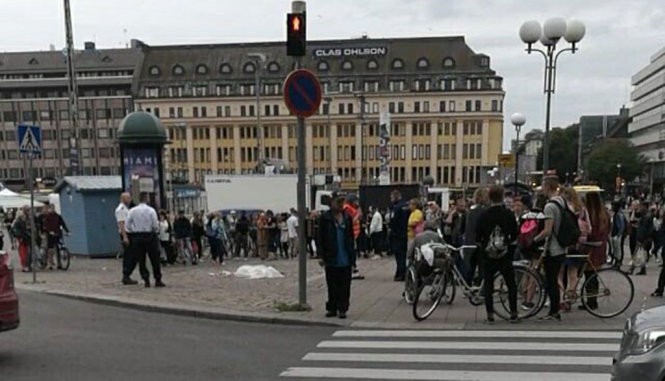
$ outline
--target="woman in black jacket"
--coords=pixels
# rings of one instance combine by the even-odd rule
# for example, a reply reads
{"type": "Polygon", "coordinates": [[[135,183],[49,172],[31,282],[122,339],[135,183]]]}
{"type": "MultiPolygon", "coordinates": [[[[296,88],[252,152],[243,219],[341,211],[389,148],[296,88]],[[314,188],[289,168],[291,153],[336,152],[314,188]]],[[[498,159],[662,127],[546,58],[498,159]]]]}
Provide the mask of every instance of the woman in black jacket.
{"type": "Polygon", "coordinates": [[[330,209],[321,215],[317,235],[317,254],[325,267],[326,281],[328,292],[328,300],[326,304],[326,317],[332,317],[337,316],[341,319],[345,319],[349,306],[352,269],[355,265],[356,258],[354,250],[353,225],[351,218],[344,212],[343,208],[345,199],[339,196],[331,202],[330,209]]]}

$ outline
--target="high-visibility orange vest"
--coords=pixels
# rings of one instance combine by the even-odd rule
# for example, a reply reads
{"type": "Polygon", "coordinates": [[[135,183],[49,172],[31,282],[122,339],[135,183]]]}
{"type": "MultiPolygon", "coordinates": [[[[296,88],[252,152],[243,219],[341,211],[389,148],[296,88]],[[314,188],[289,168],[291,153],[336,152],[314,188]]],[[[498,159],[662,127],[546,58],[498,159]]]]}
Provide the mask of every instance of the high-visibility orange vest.
{"type": "Polygon", "coordinates": [[[353,227],[353,231],[354,239],[357,239],[359,237],[361,230],[361,225],[360,220],[361,214],[359,208],[349,203],[345,203],[344,210],[347,214],[352,219],[353,227]]]}

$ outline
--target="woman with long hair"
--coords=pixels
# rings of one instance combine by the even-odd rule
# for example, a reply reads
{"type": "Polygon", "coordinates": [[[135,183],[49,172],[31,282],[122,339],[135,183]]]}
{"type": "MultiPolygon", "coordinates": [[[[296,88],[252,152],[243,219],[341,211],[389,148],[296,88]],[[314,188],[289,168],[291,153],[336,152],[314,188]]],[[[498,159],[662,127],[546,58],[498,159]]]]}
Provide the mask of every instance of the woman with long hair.
{"type": "MultiPolygon", "coordinates": [[[[586,195],[586,207],[589,215],[591,226],[591,232],[588,237],[588,242],[599,242],[601,246],[589,248],[589,260],[594,267],[598,268],[603,265],[606,261],[607,244],[611,229],[610,216],[608,210],[603,204],[599,193],[595,192],[591,192],[586,195]]],[[[598,280],[587,286],[588,294],[596,294],[598,289],[598,280]]],[[[598,306],[596,298],[589,298],[586,304],[590,309],[594,309],[598,306]]],[[[584,275],[587,278],[593,274],[593,271],[585,271],[584,275]]]]}
{"type": "MultiPolygon", "coordinates": [[[[576,214],[581,234],[579,241],[581,243],[586,242],[592,230],[588,212],[580,197],[573,187],[567,187],[562,189],[560,193],[563,198],[571,209],[576,214]]],[[[579,281],[579,269],[584,260],[576,259],[566,259],[559,275],[559,286],[564,295],[576,293],[576,287],[579,281]],[[567,273],[567,283],[564,283],[564,277],[567,273]]],[[[562,297],[561,309],[565,311],[570,311],[570,304],[564,301],[568,298],[562,297]]],[[[578,253],[585,250],[579,245],[575,248],[578,253]]]]}

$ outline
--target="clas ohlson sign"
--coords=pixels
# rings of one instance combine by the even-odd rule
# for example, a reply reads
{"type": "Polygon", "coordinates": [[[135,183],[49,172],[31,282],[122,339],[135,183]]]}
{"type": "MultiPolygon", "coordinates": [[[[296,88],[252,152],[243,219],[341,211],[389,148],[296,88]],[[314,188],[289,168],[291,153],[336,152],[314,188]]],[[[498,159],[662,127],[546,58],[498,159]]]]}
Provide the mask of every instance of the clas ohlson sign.
{"type": "Polygon", "coordinates": [[[314,57],[349,57],[372,56],[383,56],[387,54],[387,47],[358,47],[354,48],[322,48],[314,49],[313,52],[314,57]]]}

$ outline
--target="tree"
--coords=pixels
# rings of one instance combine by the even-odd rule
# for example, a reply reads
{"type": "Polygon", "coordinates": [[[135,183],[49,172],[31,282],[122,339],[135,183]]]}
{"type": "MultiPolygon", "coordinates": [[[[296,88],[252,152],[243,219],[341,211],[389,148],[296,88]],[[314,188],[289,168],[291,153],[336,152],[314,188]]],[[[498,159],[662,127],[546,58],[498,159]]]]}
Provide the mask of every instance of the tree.
{"type": "MultiPolygon", "coordinates": [[[[578,129],[578,125],[573,125],[564,129],[559,127],[551,129],[549,135],[549,169],[554,169],[562,181],[566,181],[565,176],[566,173],[572,174],[577,171],[577,155],[578,129]]],[[[542,148],[538,151],[537,164],[537,168],[542,170],[543,156],[542,148]]]]}
{"type": "Polygon", "coordinates": [[[620,173],[621,177],[630,181],[643,174],[643,170],[646,164],[645,158],[641,156],[636,148],[626,139],[607,139],[605,142],[593,149],[588,159],[587,166],[588,176],[590,180],[598,181],[603,188],[608,189],[615,189],[615,182],[616,178],[619,174],[619,170],[616,164],[621,164],[620,173]]]}

